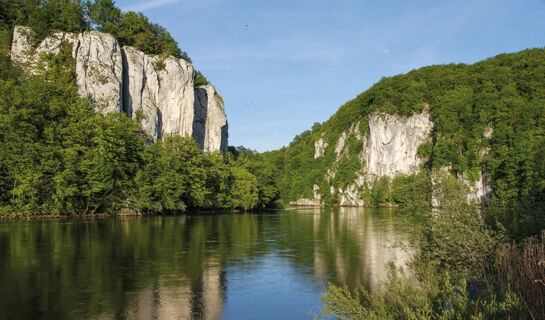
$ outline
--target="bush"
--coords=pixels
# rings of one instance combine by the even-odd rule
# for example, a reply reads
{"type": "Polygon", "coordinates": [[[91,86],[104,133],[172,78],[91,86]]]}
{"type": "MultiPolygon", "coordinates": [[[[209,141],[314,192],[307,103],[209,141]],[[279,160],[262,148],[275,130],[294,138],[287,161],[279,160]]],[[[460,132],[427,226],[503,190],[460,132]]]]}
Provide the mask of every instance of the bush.
{"type": "Polygon", "coordinates": [[[420,270],[418,282],[408,280],[401,271],[392,266],[387,280],[379,285],[377,292],[373,296],[363,286],[353,292],[344,287],[338,287],[332,284],[321,298],[324,306],[321,310],[322,316],[327,318],[334,317],[341,319],[427,319],[518,319],[522,314],[519,298],[508,288],[494,292],[489,292],[487,299],[472,299],[468,294],[466,281],[462,278],[453,277],[449,272],[438,273],[428,265],[420,270]]]}

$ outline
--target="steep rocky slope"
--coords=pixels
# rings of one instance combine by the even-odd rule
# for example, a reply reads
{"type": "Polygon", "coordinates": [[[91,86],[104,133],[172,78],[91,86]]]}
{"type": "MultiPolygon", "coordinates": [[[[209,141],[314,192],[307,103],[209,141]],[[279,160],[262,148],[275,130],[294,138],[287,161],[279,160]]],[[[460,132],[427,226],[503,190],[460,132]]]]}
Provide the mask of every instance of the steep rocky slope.
{"type": "Polygon", "coordinates": [[[127,46],[122,47],[111,35],[96,31],[92,31],[76,34],[59,32],[47,37],[34,48],[31,43],[33,33],[30,28],[18,26],[14,29],[11,53],[12,61],[35,73],[40,55],[44,53],[58,53],[64,44],[72,47],[72,55],[76,61],[76,80],[80,95],[90,99],[96,111],[105,114],[113,112],[125,112],[128,116],[140,121],[150,140],[154,141],[164,136],[177,135],[194,137],[202,148],[209,151],[220,151],[225,152],[227,148],[228,128],[222,99],[211,85],[196,88],[193,79],[194,69],[192,65],[184,60],[173,57],[150,56],[135,48],[127,46]]]}

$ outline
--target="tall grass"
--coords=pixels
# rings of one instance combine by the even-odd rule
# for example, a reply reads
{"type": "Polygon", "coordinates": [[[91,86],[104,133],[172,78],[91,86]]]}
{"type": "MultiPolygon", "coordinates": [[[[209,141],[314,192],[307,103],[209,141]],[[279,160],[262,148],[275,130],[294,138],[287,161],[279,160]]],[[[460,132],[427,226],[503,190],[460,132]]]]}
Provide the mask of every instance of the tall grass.
{"type": "Polygon", "coordinates": [[[545,230],[543,230],[540,236],[536,236],[527,238],[520,242],[515,242],[504,244],[498,251],[498,275],[500,279],[508,284],[517,294],[528,312],[527,318],[532,319],[545,319],[545,230]]]}

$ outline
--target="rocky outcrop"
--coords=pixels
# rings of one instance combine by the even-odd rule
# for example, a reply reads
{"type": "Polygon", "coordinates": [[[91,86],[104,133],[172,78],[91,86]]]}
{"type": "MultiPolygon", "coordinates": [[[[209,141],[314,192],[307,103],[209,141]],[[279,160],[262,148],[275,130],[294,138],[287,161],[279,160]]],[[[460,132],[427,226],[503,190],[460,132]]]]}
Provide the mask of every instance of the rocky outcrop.
{"type": "Polygon", "coordinates": [[[383,113],[374,113],[369,116],[369,137],[368,142],[364,150],[365,166],[366,175],[377,177],[386,176],[393,177],[399,174],[410,174],[417,173],[423,160],[418,157],[417,152],[419,146],[423,143],[429,140],[433,124],[431,117],[427,112],[412,115],[414,116],[404,118],[397,115],[391,115],[383,113]]]}
{"type": "MultiPolygon", "coordinates": [[[[418,147],[423,143],[429,140],[433,126],[430,114],[425,112],[408,117],[375,112],[369,115],[368,122],[369,132],[366,136],[362,136],[358,129],[359,123],[351,126],[349,130],[343,132],[336,145],[337,163],[350,154],[350,150],[345,149],[345,142],[350,135],[355,135],[358,140],[363,141],[363,150],[359,156],[361,163],[361,168],[355,181],[343,188],[333,189],[340,199],[339,204],[343,206],[363,206],[365,202],[360,191],[365,184],[369,189],[378,177],[387,176],[392,178],[400,174],[412,174],[417,173],[424,159],[419,158],[417,154],[418,147]]],[[[334,172],[328,172],[328,179],[334,176],[334,172]]]]}
{"type": "Polygon", "coordinates": [[[339,205],[344,206],[346,206],[361,207],[365,205],[365,203],[364,199],[362,199],[361,193],[359,190],[359,185],[356,183],[349,185],[345,190],[341,189],[338,190],[340,197],[339,205]]]}
{"type": "MultiPolygon", "coordinates": [[[[121,50],[117,41],[111,35],[94,31],[90,31],[78,35],[77,40],[73,45],[73,55],[76,59],[76,83],[78,87],[79,93],[82,97],[87,97],[94,104],[95,110],[104,114],[115,112],[122,112],[122,94],[123,86],[122,71],[123,73],[121,50]]],[[[44,41],[48,41],[47,37],[44,41]]]]}
{"type": "Polygon", "coordinates": [[[491,194],[493,190],[487,178],[485,170],[479,173],[479,178],[475,181],[468,179],[466,173],[460,176],[459,174],[458,179],[469,187],[469,192],[467,195],[467,201],[479,204],[487,205],[491,194]]]}
{"type": "Polygon", "coordinates": [[[296,201],[293,201],[288,204],[291,206],[321,206],[321,202],[318,200],[314,199],[302,198],[301,198],[296,201]]]}
{"type": "Polygon", "coordinates": [[[315,142],[315,153],[314,157],[315,159],[320,157],[324,155],[325,154],[325,150],[328,145],[323,139],[324,138],[321,138],[315,142]]]}
{"type": "Polygon", "coordinates": [[[293,201],[289,203],[289,205],[294,206],[309,206],[313,207],[320,206],[322,205],[320,200],[322,196],[319,192],[319,186],[315,184],[313,187],[313,192],[314,198],[311,199],[307,198],[301,198],[296,201],[293,201]]]}
{"type": "Polygon", "coordinates": [[[80,96],[89,98],[98,112],[106,113],[122,111],[122,65],[121,50],[117,41],[110,35],[94,31],[87,32],[77,35],[69,33],[58,32],[46,38],[34,48],[31,43],[33,33],[30,28],[17,26],[14,30],[11,54],[12,61],[24,67],[27,71],[36,72],[40,56],[45,53],[59,54],[62,46],[66,45],[71,47],[72,55],[76,61],[76,82],[80,96]]]}
{"type": "Polygon", "coordinates": [[[66,33],[58,32],[45,39],[34,48],[31,42],[33,34],[32,30],[29,28],[20,26],[16,26],[14,29],[13,39],[11,49],[11,60],[23,67],[26,71],[34,73],[37,67],[37,63],[42,53],[51,53],[56,54],[60,53],[61,45],[66,42],[71,48],[78,38],[70,33],[66,33]]]}
{"type": "MultiPolygon", "coordinates": [[[[425,111],[418,114],[414,114],[410,117],[404,117],[378,112],[373,113],[368,116],[368,125],[369,131],[364,136],[360,131],[360,122],[354,123],[346,131],[342,132],[335,146],[336,159],[325,175],[325,179],[330,185],[330,193],[338,199],[341,206],[363,206],[367,203],[363,198],[364,191],[369,192],[377,178],[386,176],[392,179],[401,174],[409,175],[418,173],[422,165],[428,159],[423,159],[418,156],[418,149],[423,143],[431,142],[431,134],[434,124],[429,113],[425,111]],[[349,150],[348,139],[355,138],[362,143],[363,147],[361,152],[357,155],[360,166],[356,173],[356,179],[352,182],[336,188],[331,185],[335,178],[336,171],[348,157],[354,157],[354,150],[349,150]]],[[[468,202],[487,204],[492,189],[486,177],[486,173],[482,171],[478,179],[474,181],[463,175],[455,176],[458,180],[467,186],[468,191],[467,198],[468,202]]],[[[450,175],[450,168],[446,167],[432,174],[431,181],[432,185],[437,185],[445,175],[450,175]]],[[[322,137],[315,142],[315,158],[322,156],[328,146],[324,142],[322,137]]],[[[437,188],[433,188],[432,197],[432,205],[439,206],[440,202],[437,188]]],[[[482,138],[490,139],[493,134],[493,129],[487,129],[482,138]]],[[[301,202],[312,201],[313,205],[321,200],[315,196],[314,199],[305,199],[301,202]]],[[[489,150],[483,149],[481,153],[486,154],[489,150]]]]}
{"type": "Polygon", "coordinates": [[[194,112],[193,108],[194,100],[193,76],[194,70],[192,65],[185,61],[171,57],[165,59],[155,56],[149,56],[135,48],[127,46],[123,47],[125,71],[125,81],[124,109],[130,117],[140,120],[144,129],[154,141],[165,136],[178,135],[191,136],[193,132],[192,126],[194,118],[194,112]]]}
{"type": "Polygon", "coordinates": [[[193,124],[193,136],[203,150],[212,151],[216,151],[227,152],[228,126],[226,116],[225,118],[224,103],[222,97],[218,94],[213,86],[209,85],[197,87],[195,101],[194,111],[195,116],[193,124]]]}
{"type": "Polygon", "coordinates": [[[108,34],[95,31],[91,31],[76,35],[69,33],[56,33],[46,38],[35,48],[31,45],[32,29],[25,27],[15,27],[11,51],[12,60],[30,72],[36,72],[38,59],[42,53],[59,53],[62,44],[72,46],[72,55],[76,61],[76,83],[81,96],[89,98],[97,111],[105,114],[113,112],[125,112],[128,116],[141,122],[143,128],[150,140],[155,141],[163,137],[172,135],[193,136],[203,149],[211,151],[227,151],[227,124],[223,101],[211,85],[195,89],[193,80],[194,70],[193,66],[184,60],[171,57],[150,56],[133,47],[121,47],[115,38],[108,34]],[[199,128],[199,121],[203,122],[203,128],[199,128]]]}

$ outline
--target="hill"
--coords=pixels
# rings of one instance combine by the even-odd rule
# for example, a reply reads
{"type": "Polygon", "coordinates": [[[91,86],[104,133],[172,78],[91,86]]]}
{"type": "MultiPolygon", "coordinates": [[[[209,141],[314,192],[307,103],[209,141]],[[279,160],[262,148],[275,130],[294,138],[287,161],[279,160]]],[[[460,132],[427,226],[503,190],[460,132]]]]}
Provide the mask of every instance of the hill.
{"type": "Polygon", "coordinates": [[[405,74],[383,79],[341,107],[330,119],[295,137],[288,147],[263,154],[261,160],[268,169],[274,171],[274,179],[281,201],[285,203],[299,200],[299,204],[381,205],[385,203],[399,205],[428,205],[438,201],[434,195],[434,187],[440,176],[449,173],[466,186],[469,200],[504,206],[544,202],[545,196],[545,50],[540,48],[500,55],[471,65],[459,64],[428,66],[405,74]]]}

